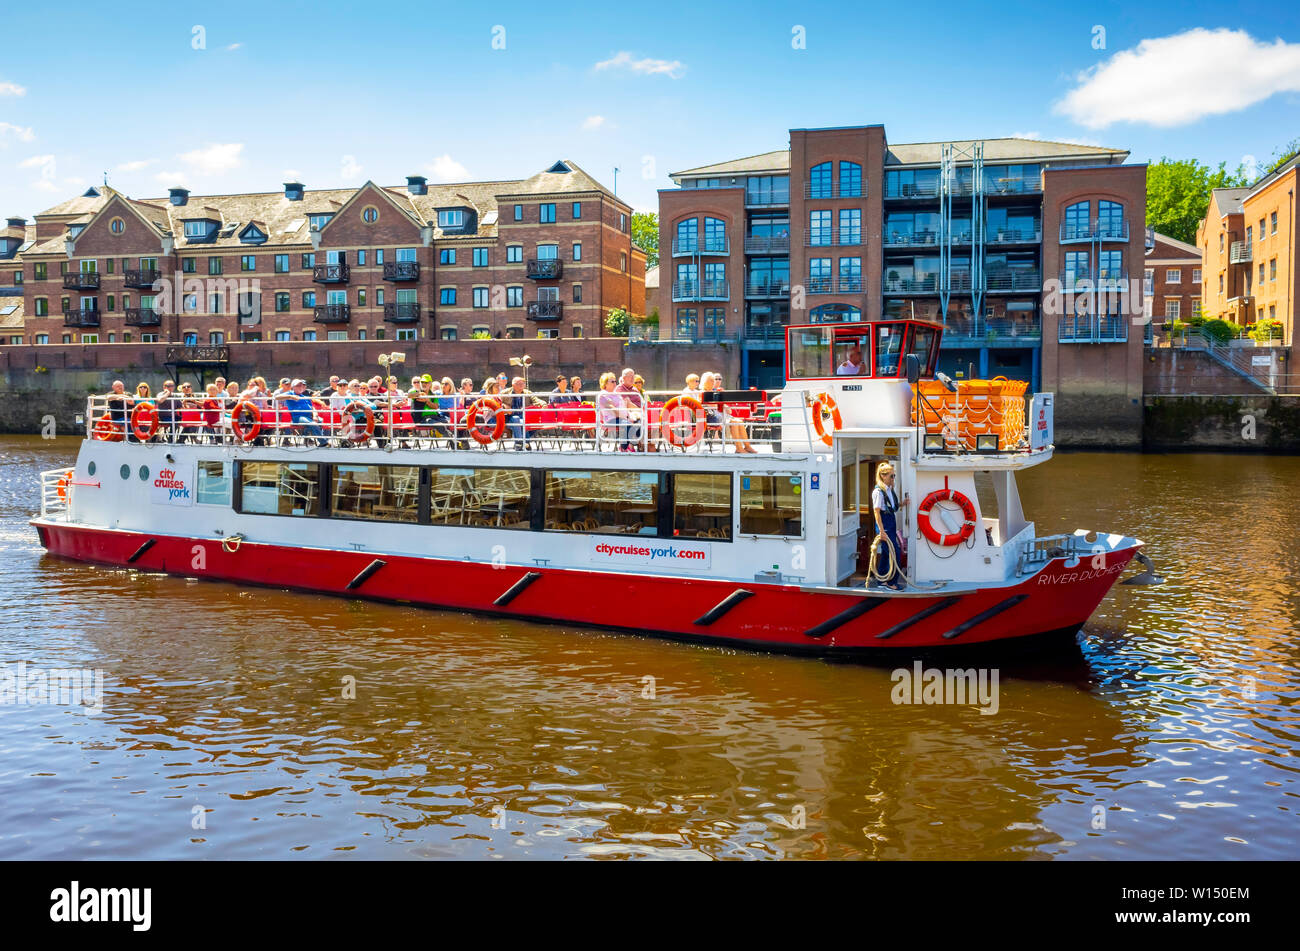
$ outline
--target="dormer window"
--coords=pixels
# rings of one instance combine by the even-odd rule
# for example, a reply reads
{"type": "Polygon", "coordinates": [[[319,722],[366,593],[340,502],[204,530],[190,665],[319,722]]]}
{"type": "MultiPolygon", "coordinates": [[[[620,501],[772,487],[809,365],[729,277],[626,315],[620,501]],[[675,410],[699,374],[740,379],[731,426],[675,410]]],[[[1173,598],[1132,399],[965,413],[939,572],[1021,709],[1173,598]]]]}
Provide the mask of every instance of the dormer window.
{"type": "Polygon", "coordinates": [[[446,209],[438,211],[438,224],[441,229],[446,230],[457,230],[464,228],[465,216],[464,209],[446,209]]]}
{"type": "Polygon", "coordinates": [[[74,224],[69,226],[68,231],[68,237],[74,239],[84,230],[85,226],[84,224],[74,224]]]}
{"type": "Polygon", "coordinates": [[[266,233],[253,224],[249,224],[240,235],[240,239],[241,243],[250,244],[260,244],[266,241],[267,237],[266,233]]]}
{"type": "Polygon", "coordinates": [[[315,214],[309,216],[309,226],[311,230],[320,230],[333,218],[333,213],[315,214]]]}
{"type": "Polygon", "coordinates": [[[208,225],[206,221],[198,220],[184,222],[184,234],[186,238],[201,238],[206,236],[208,232],[208,225]]]}

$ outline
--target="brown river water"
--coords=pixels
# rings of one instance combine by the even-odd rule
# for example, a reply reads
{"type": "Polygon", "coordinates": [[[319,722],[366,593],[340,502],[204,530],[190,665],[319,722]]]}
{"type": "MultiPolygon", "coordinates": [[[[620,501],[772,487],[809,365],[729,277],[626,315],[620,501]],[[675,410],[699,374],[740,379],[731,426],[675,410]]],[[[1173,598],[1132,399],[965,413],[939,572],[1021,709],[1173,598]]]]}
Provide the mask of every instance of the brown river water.
{"type": "Polygon", "coordinates": [[[1043,534],[1087,526],[1142,537],[1166,585],[1115,588],[1079,635],[1077,649],[1001,664],[995,714],[974,705],[894,704],[893,664],[858,665],[701,647],[639,637],[105,569],[46,557],[26,520],[39,509],[38,472],[73,461],[76,441],[1,436],[0,452],[0,665],[103,670],[102,712],[92,716],[75,706],[0,704],[0,859],[33,858],[787,858],[1282,859],[1300,855],[1300,682],[1297,614],[1300,459],[1214,455],[1065,454],[1020,478],[1025,509],[1043,534]]]}

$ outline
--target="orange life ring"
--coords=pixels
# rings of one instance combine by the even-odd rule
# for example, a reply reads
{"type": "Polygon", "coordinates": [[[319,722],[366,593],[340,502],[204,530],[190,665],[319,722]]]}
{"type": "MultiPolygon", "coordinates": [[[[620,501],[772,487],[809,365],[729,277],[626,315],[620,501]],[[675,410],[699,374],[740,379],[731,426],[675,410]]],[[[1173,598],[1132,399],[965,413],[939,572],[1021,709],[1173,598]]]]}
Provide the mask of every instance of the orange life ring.
{"type": "Polygon", "coordinates": [[[918,508],[917,515],[919,528],[928,540],[942,547],[948,547],[960,544],[970,538],[977,524],[975,509],[970,500],[959,491],[944,488],[929,493],[918,508]],[[961,508],[964,518],[961,528],[954,534],[942,534],[935,530],[930,520],[931,510],[936,503],[945,500],[954,502],[961,508]]]}
{"type": "Polygon", "coordinates": [[[342,416],[344,420],[344,434],[350,441],[359,444],[369,441],[374,434],[375,420],[373,409],[368,402],[354,401],[345,405],[342,416]],[[355,429],[356,416],[357,412],[363,413],[365,420],[365,427],[359,433],[345,428],[351,423],[355,429]]]}
{"type": "Polygon", "coordinates": [[[141,442],[148,442],[155,434],[159,425],[159,419],[153,403],[147,401],[138,404],[133,408],[130,419],[131,428],[137,439],[141,442]],[[142,430],[141,423],[141,417],[147,419],[148,427],[142,430]]]}
{"type": "Polygon", "coordinates": [[[684,448],[694,445],[705,435],[707,419],[702,403],[690,396],[675,396],[668,400],[663,406],[660,412],[660,425],[661,435],[672,445],[684,448]],[[670,421],[670,415],[680,407],[690,410],[692,417],[692,430],[684,436],[679,436],[670,421]]]}
{"type": "Polygon", "coordinates": [[[68,476],[66,474],[59,477],[56,484],[56,488],[58,499],[67,501],[67,489],[69,482],[68,476]]]}
{"type": "Polygon", "coordinates": [[[481,445],[487,445],[500,439],[504,433],[506,422],[506,414],[500,401],[493,397],[482,397],[471,404],[466,413],[466,421],[471,437],[481,445]],[[478,419],[479,410],[484,408],[492,410],[495,414],[495,422],[491,433],[485,433],[479,428],[478,419]]]}
{"type": "Polygon", "coordinates": [[[254,403],[248,400],[243,400],[235,405],[231,414],[231,428],[234,434],[241,440],[245,442],[250,442],[259,434],[261,427],[261,412],[259,407],[254,403]],[[252,423],[247,430],[242,426],[241,417],[244,411],[248,411],[252,417],[252,423]]]}
{"type": "Polygon", "coordinates": [[[815,399],[812,405],[813,425],[817,434],[826,446],[833,446],[832,433],[843,427],[842,415],[834,399],[827,393],[820,393],[815,399]],[[823,412],[830,412],[832,420],[833,428],[829,433],[824,427],[823,412]]]}
{"type": "Polygon", "coordinates": [[[125,436],[124,428],[117,425],[108,414],[104,414],[96,420],[92,430],[92,439],[104,441],[122,441],[125,436]]]}

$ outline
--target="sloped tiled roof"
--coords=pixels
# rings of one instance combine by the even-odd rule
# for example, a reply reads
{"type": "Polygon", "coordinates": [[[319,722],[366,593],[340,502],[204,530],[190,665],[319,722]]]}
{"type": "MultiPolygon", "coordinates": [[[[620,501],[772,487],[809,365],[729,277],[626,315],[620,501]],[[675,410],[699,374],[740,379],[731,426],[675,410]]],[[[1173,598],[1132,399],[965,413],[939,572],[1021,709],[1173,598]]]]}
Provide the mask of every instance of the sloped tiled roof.
{"type": "Polygon", "coordinates": [[[115,194],[114,190],[106,186],[96,189],[87,190],[99,193],[93,196],[84,193],[45,210],[39,213],[39,217],[48,217],[68,215],[73,216],[87,214],[91,214],[107,203],[112,194],[115,194]]]}
{"type": "Polygon", "coordinates": [[[22,296],[11,296],[5,295],[0,297],[0,330],[22,329],[25,323],[24,306],[24,300],[22,296]],[[12,312],[8,309],[12,307],[12,312]]]}
{"type": "Polygon", "coordinates": [[[789,149],[782,149],[718,163],[670,173],[670,177],[675,179],[679,176],[703,176],[710,177],[734,174],[745,174],[761,172],[775,172],[788,171],[790,164],[789,149]]]}
{"type": "Polygon", "coordinates": [[[1300,168],[1300,153],[1274,170],[1259,179],[1249,187],[1248,193],[1252,195],[1271,184],[1278,178],[1295,169],[1300,168]]]}
{"type": "Polygon", "coordinates": [[[1242,201],[1251,189],[1244,187],[1237,187],[1233,188],[1217,188],[1212,190],[1212,201],[1222,215],[1239,214],[1243,212],[1242,201]]]}
{"type": "Polygon", "coordinates": [[[613,192],[607,189],[575,163],[566,159],[551,167],[568,166],[569,172],[544,170],[519,183],[517,190],[500,193],[504,195],[526,195],[583,192],[598,192],[615,201],[624,204],[613,192]]]}
{"type": "Polygon", "coordinates": [[[1184,251],[1189,256],[1199,257],[1201,253],[1200,249],[1196,246],[1171,237],[1158,232],[1153,232],[1156,242],[1168,246],[1171,250],[1184,251]]]}

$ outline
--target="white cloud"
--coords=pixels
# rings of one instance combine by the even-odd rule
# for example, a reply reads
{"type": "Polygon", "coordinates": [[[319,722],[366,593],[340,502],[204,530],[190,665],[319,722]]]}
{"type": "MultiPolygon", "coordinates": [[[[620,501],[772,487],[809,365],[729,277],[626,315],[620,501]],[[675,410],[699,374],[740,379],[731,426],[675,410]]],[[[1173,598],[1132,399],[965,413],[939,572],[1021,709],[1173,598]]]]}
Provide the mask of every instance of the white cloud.
{"type": "Polygon", "coordinates": [[[224,50],[231,51],[241,48],[242,44],[237,42],[227,45],[224,50]]]}
{"type": "Polygon", "coordinates": [[[0,81],[0,96],[11,96],[20,97],[26,94],[26,88],[16,83],[8,81],[0,81]]]}
{"type": "Polygon", "coordinates": [[[30,127],[22,127],[5,122],[0,121],[0,146],[5,145],[4,140],[6,136],[12,136],[20,141],[27,142],[33,141],[35,137],[34,130],[30,127]]]}
{"type": "Polygon", "coordinates": [[[176,186],[185,180],[185,175],[182,171],[165,171],[155,174],[154,179],[158,182],[168,187],[176,186]]]}
{"type": "Polygon", "coordinates": [[[57,192],[61,189],[52,179],[46,178],[42,178],[33,182],[30,187],[37,190],[48,192],[57,192]]]}
{"type": "Polygon", "coordinates": [[[156,159],[147,159],[143,160],[138,160],[130,161],[117,165],[114,170],[121,172],[133,172],[141,170],[156,162],[156,159]]]}
{"type": "Polygon", "coordinates": [[[52,165],[55,161],[55,156],[51,154],[45,155],[34,155],[18,163],[18,168],[37,168],[52,165]]]}
{"type": "Polygon", "coordinates": [[[649,58],[635,59],[629,51],[620,51],[609,59],[596,63],[594,69],[598,71],[609,69],[626,69],[636,73],[651,75],[662,74],[674,79],[680,78],[686,68],[682,62],[675,60],[671,61],[649,58]]]}
{"type": "Polygon", "coordinates": [[[344,155],[341,160],[340,174],[343,180],[349,180],[361,177],[363,167],[358,163],[353,155],[344,155]]]}
{"type": "Polygon", "coordinates": [[[598,115],[591,115],[584,120],[581,127],[585,131],[592,131],[604,126],[607,120],[604,116],[598,115]]]}
{"type": "Polygon", "coordinates": [[[432,162],[425,166],[425,170],[437,181],[447,182],[467,178],[467,170],[462,164],[456,161],[448,154],[444,154],[435,158],[432,162]]]}
{"type": "Polygon", "coordinates": [[[194,150],[178,155],[179,160],[198,174],[219,174],[229,171],[242,164],[241,154],[245,145],[241,143],[229,143],[221,144],[213,143],[204,148],[194,150]]]}
{"type": "Polygon", "coordinates": [[[1277,93],[1300,91],[1300,43],[1287,43],[1280,39],[1270,43],[1256,40],[1243,30],[1196,28],[1179,34],[1141,41],[1135,48],[1118,52],[1104,62],[1076,75],[1077,86],[1053,106],[1054,110],[1089,128],[1101,128],[1117,122],[1138,122],[1166,128],[1244,109],[1277,93]]]}

